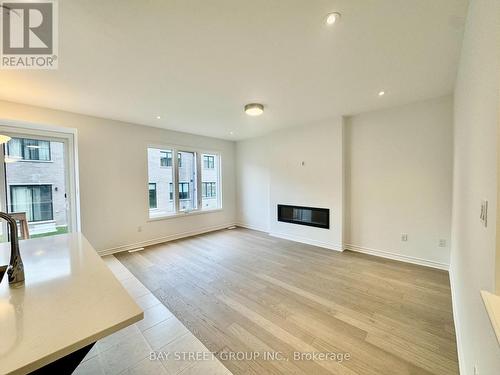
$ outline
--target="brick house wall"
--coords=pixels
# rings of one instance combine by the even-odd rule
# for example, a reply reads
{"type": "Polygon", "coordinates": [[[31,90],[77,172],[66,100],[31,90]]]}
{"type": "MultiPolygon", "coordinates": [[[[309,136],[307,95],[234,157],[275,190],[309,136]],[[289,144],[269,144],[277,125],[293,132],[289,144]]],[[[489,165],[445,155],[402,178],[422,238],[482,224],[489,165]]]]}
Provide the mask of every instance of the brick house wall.
{"type": "Polygon", "coordinates": [[[67,226],[66,193],[64,145],[60,142],[50,142],[50,161],[20,160],[6,164],[7,196],[7,204],[11,212],[11,186],[20,185],[50,185],[52,194],[52,206],[53,220],[49,222],[29,222],[30,234],[36,234],[50,231],[54,231],[56,226],[67,226]]]}

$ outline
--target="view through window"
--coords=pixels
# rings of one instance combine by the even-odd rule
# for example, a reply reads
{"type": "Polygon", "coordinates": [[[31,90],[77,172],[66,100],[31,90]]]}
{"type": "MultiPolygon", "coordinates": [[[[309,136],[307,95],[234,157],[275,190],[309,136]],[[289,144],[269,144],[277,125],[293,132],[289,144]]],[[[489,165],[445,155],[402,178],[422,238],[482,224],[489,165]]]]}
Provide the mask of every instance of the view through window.
{"type": "Polygon", "coordinates": [[[217,209],[221,207],[220,180],[220,156],[216,154],[202,153],[171,148],[162,149],[158,148],[148,148],[149,204],[149,214],[151,218],[155,218],[167,216],[180,212],[217,209]],[[175,162],[172,155],[177,155],[175,162]]]}
{"type": "Polygon", "coordinates": [[[212,154],[203,154],[202,157],[203,162],[202,165],[201,181],[202,183],[202,209],[215,209],[219,207],[220,203],[219,171],[219,156],[212,154]]]}
{"type": "MultiPolygon", "coordinates": [[[[4,145],[5,197],[7,212],[16,214],[16,220],[26,220],[28,225],[28,233],[24,235],[31,238],[54,235],[68,232],[68,212],[66,178],[66,159],[64,143],[56,141],[24,137],[12,137],[11,141],[4,145]]],[[[7,241],[3,233],[2,240],[7,241]]]]}
{"type": "Polygon", "coordinates": [[[196,210],[198,205],[197,182],[197,176],[196,153],[192,152],[180,151],[178,153],[178,177],[179,195],[178,193],[179,201],[179,211],[189,211],[196,210]]]}
{"type": "Polygon", "coordinates": [[[159,217],[173,214],[175,210],[173,198],[173,179],[172,150],[162,150],[154,148],[148,148],[148,164],[149,186],[149,209],[150,217],[159,217]]]}

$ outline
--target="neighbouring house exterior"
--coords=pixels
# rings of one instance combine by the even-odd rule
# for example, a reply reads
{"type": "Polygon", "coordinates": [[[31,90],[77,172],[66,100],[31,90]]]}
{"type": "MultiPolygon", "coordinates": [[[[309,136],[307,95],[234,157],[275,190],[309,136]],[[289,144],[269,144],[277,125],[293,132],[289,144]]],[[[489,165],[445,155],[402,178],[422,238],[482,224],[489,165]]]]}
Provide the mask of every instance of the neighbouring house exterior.
{"type": "MultiPolygon", "coordinates": [[[[210,154],[201,154],[201,171],[196,171],[196,154],[192,152],[187,152],[179,151],[177,155],[179,167],[179,179],[178,183],[179,205],[179,211],[188,211],[198,209],[197,193],[197,173],[201,172],[201,210],[214,209],[218,208],[220,199],[219,194],[219,156],[210,154]]],[[[149,199],[150,217],[157,217],[165,216],[175,212],[173,194],[173,169],[172,150],[164,149],[148,148],[149,199]]]]}
{"type": "Polygon", "coordinates": [[[63,229],[67,228],[67,214],[64,147],[64,143],[41,140],[22,138],[13,138],[6,146],[6,186],[8,212],[25,212],[28,220],[30,235],[37,234],[56,232],[58,228],[63,229]]]}

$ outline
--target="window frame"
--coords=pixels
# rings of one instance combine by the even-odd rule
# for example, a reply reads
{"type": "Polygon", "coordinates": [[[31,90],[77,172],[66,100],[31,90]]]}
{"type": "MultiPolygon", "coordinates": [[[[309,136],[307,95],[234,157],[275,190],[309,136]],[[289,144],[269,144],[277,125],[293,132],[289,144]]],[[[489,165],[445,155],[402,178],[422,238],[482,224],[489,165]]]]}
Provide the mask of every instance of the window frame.
{"type": "Polygon", "coordinates": [[[215,155],[203,155],[203,169],[215,169],[215,155]],[[205,161],[207,161],[206,165],[205,166],[205,161]]]}
{"type": "Polygon", "coordinates": [[[190,200],[190,182],[188,182],[182,181],[178,183],[179,187],[179,200],[190,200]],[[181,193],[186,194],[187,192],[187,196],[185,198],[181,198],[181,193]],[[184,186],[187,186],[187,189],[184,189],[184,186]],[[181,189],[181,185],[182,187],[182,192],[181,189]]]}
{"type": "MultiPolygon", "coordinates": [[[[223,161],[223,153],[219,150],[208,149],[172,144],[156,144],[152,143],[147,145],[146,150],[146,161],[148,156],[148,149],[171,150],[172,156],[181,152],[191,152],[195,154],[196,174],[196,187],[197,195],[197,208],[187,211],[183,211],[179,210],[179,167],[179,157],[172,157],[172,165],[173,171],[172,176],[174,212],[160,216],[152,217],[148,215],[148,221],[155,221],[164,220],[192,215],[211,213],[219,211],[223,211],[223,161]],[[202,179],[203,154],[207,154],[214,155],[214,170],[217,163],[218,165],[216,189],[217,208],[209,209],[202,209],[202,202],[203,198],[201,189],[202,179]]],[[[148,176],[148,184],[149,182],[149,174],[148,176]]],[[[146,207],[149,207],[149,203],[146,207]]]]}
{"type": "Polygon", "coordinates": [[[32,220],[27,223],[40,223],[54,221],[54,212],[53,193],[52,188],[53,190],[52,184],[41,184],[13,184],[9,185],[10,202],[10,206],[9,211],[13,212],[12,208],[13,206],[13,190],[16,188],[26,188],[30,190],[31,200],[31,208],[32,212],[35,212],[34,206],[33,195],[33,188],[49,187],[47,188],[50,193],[50,219],[32,220]]]}
{"type": "MultiPolygon", "coordinates": [[[[9,143],[6,144],[7,154],[4,156],[19,158],[18,162],[19,161],[26,162],[44,163],[48,163],[53,162],[52,158],[51,141],[44,139],[38,139],[20,136],[15,136],[11,139],[16,139],[20,141],[20,155],[13,155],[9,143]],[[29,149],[27,154],[25,149],[29,146],[35,146],[33,145],[25,145],[26,141],[46,142],[48,146],[48,159],[39,159],[40,151],[38,150],[38,159],[33,159],[29,157],[30,152],[29,149]]],[[[38,144],[38,149],[41,147],[38,144]]]]}
{"type": "Polygon", "coordinates": [[[171,168],[172,166],[172,152],[170,151],[165,150],[161,150],[160,153],[160,167],[165,168],[171,168]],[[162,164],[162,160],[164,159],[165,161],[165,165],[162,164]],[[163,154],[167,155],[165,157],[161,156],[163,154]]]}
{"type": "Polygon", "coordinates": [[[211,181],[205,181],[207,182],[202,182],[202,198],[209,199],[216,198],[217,196],[217,182],[211,181]],[[210,191],[211,193],[215,192],[215,195],[212,194],[210,195],[207,194],[208,188],[209,185],[210,187],[210,191]]]}
{"type": "Polygon", "coordinates": [[[158,207],[158,202],[157,187],[157,183],[152,182],[148,182],[148,195],[149,209],[157,209],[158,207]],[[151,194],[152,188],[151,190],[151,185],[154,185],[154,193],[155,197],[154,201],[155,205],[154,207],[151,207],[151,194]]]}

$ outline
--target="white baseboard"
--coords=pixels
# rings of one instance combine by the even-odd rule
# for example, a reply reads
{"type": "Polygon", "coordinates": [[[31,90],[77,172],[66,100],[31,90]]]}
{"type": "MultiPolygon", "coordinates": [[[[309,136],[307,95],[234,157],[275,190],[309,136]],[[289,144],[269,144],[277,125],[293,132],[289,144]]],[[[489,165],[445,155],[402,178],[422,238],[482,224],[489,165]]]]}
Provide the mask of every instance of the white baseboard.
{"type": "Polygon", "coordinates": [[[449,265],[447,264],[424,259],[395,253],[376,249],[363,247],[351,244],[346,244],[345,249],[366,254],[377,256],[394,260],[401,261],[434,268],[449,271],[449,265]]]}
{"type": "Polygon", "coordinates": [[[307,238],[285,234],[279,233],[270,233],[267,228],[264,228],[255,226],[240,222],[239,221],[236,225],[243,228],[259,231],[267,234],[271,236],[285,239],[296,242],[303,243],[311,245],[338,251],[343,251],[342,245],[338,244],[334,244],[313,240],[307,238]]]}
{"type": "Polygon", "coordinates": [[[271,236],[280,238],[296,242],[303,243],[328,249],[338,251],[343,251],[343,247],[339,244],[335,244],[309,239],[304,237],[274,232],[270,232],[267,228],[260,227],[241,222],[237,222],[236,225],[243,228],[259,231],[270,235],[271,236]]]}
{"type": "Polygon", "coordinates": [[[244,228],[252,230],[260,231],[261,232],[268,233],[268,229],[266,228],[261,227],[248,224],[240,222],[237,222],[235,225],[238,227],[244,228]]]}
{"type": "Polygon", "coordinates": [[[332,250],[343,252],[343,248],[341,244],[336,244],[320,241],[314,240],[307,238],[299,236],[292,235],[274,232],[269,233],[270,237],[271,236],[280,238],[296,242],[303,243],[332,250]]]}
{"type": "Polygon", "coordinates": [[[454,271],[452,265],[450,265],[449,274],[450,283],[452,300],[452,308],[456,339],[457,346],[457,350],[459,366],[459,373],[466,374],[465,367],[466,369],[464,361],[462,345],[463,341],[462,340],[460,319],[458,307],[458,302],[456,298],[456,293],[454,271]]]}
{"type": "Polygon", "coordinates": [[[197,230],[180,233],[162,237],[150,240],[142,241],[134,244],[124,245],[116,247],[98,251],[98,254],[101,256],[109,255],[117,253],[136,249],[138,248],[150,246],[171,241],[179,239],[193,236],[214,231],[225,229],[235,225],[234,223],[228,223],[226,224],[202,228],[197,230]]]}

